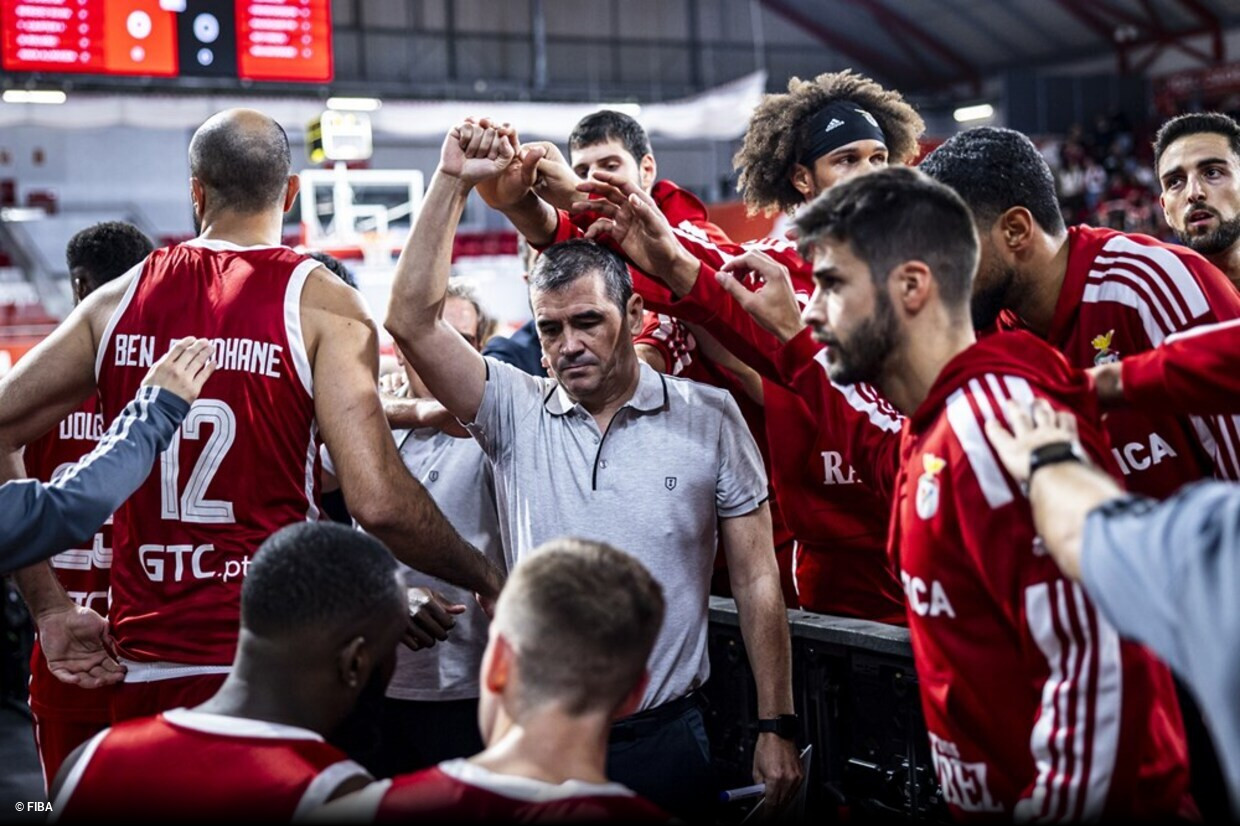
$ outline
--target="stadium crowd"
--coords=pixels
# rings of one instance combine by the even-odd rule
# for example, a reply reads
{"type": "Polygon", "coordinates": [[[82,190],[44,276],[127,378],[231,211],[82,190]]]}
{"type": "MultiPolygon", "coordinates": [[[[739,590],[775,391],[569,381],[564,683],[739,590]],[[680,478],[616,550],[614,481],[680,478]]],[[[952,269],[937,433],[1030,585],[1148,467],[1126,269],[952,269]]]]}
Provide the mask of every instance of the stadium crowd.
{"type": "Polygon", "coordinates": [[[1153,140],[1153,172],[1140,164],[1133,130],[1113,119],[1042,150],[1016,131],[985,126],[953,136],[913,167],[925,125],[899,94],[849,70],[791,82],[755,109],[734,162],[750,210],[793,215],[796,238],[729,239],[694,195],[663,178],[642,126],[618,111],[583,118],[564,146],[520,140],[517,125],[471,117],[450,130],[397,267],[385,326],[399,350],[401,372],[378,380],[378,329],[337,263],[279,246],[282,217],[298,193],[285,131],[260,111],[226,110],[202,124],[189,145],[197,239],[159,250],[124,224],[89,227],[68,248],[77,309],[0,383],[4,557],[38,625],[30,691],[36,738],[55,817],[81,821],[111,811],[157,816],[378,821],[418,815],[468,821],[712,821],[717,795],[701,706],[710,588],[735,597],[760,720],[752,773],[772,808],[789,803],[802,783],[786,607],[908,626],[939,790],[953,817],[1001,820],[1193,819],[1213,759],[1240,803],[1239,539],[1240,125],[1223,114],[1188,114],[1166,122],[1153,140]],[[498,342],[476,296],[450,281],[451,243],[472,194],[508,218],[527,243],[532,329],[498,342]],[[1186,735],[1190,716],[1203,715],[1210,740],[1186,735]]]}

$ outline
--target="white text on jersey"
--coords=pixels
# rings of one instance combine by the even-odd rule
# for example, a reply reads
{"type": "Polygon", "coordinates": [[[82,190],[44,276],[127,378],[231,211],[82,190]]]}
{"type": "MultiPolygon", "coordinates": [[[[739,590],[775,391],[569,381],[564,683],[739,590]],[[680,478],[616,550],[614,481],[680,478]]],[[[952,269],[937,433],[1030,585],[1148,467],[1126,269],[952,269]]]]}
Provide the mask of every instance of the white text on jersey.
{"type": "MultiPolygon", "coordinates": [[[[279,367],[283,346],[269,342],[262,342],[247,338],[218,338],[211,339],[216,370],[247,372],[271,378],[281,378],[279,367]]],[[[155,338],[151,336],[119,334],[115,335],[115,366],[148,368],[153,364],[155,356],[155,338]]]]}

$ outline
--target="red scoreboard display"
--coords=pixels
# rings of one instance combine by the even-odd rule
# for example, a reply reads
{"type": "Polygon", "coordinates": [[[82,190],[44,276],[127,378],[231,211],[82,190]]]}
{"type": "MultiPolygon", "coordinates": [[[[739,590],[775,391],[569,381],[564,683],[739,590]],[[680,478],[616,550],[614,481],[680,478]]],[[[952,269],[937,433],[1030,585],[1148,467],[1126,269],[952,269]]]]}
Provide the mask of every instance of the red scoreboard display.
{"type": "Polygon", "coordinates": [[[5,71],[160,77],[240,78],[244,80],[287,82],[328,82],[333,76],[329,0],[0,0],[1,65],[5,71]]]}

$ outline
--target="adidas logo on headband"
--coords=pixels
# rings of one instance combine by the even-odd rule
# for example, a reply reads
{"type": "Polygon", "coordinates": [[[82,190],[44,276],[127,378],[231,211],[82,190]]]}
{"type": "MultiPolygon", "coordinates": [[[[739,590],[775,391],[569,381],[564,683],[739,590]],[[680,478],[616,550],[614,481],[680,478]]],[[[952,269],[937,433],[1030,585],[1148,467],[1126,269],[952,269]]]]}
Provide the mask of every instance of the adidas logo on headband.
{"type": "Polygon", "coordinates": [[[844,125],[844,122],[838,119],[833,118],[827,125],[824,130],[824,132],[829,132],[839,127],[844,125]]]}

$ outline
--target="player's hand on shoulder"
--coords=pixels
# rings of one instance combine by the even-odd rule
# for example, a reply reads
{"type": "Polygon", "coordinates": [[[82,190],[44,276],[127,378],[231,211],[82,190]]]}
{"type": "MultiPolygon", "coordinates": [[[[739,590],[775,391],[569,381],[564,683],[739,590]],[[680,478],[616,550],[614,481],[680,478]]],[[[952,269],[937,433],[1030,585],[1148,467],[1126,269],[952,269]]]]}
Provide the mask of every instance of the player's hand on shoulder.
{"type": "Polygon", "coordinates": [[[169,391],[191,404],[198,398],[203,386],[214,370],[213,349],[209,340],[202,338],[184,338],[174,344],[172,348],[154,364],[142,382],[142,386],[156,386],[169,391]]]}
{"type": "Polygon", "coordinates": [[[1033,401],[1032,406],[1026,407],[1012,400],[1005,402],[1003,412],[1009,424],[1006,428],[999,417],[986,421],[985,432],[1002,464],[1011,476],[1019,483],[1027,483],[1030,475],[1030,458],[1034,449],[1058,442],[1077,443],[1078,433],[1074,414],[1064,411],[1058,411],[1044,399],[1038,398],[1033,401]]]}
{"type": "Polygon", "coordinates": [[[113,645],[108,629],[108,621],[93,610],[75,605],[69,608],[44,615],[37,620],[40,643],[50,672],[61,681],[87,689],[92,689],[121,682],[126,671],[112,653],[113,645]]]}

